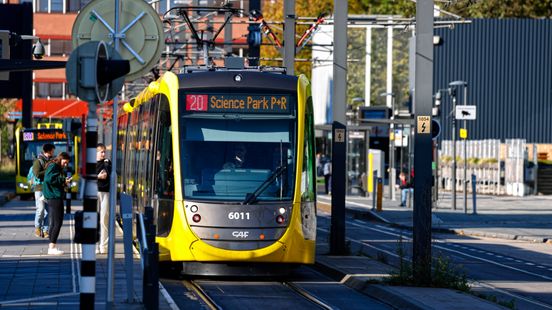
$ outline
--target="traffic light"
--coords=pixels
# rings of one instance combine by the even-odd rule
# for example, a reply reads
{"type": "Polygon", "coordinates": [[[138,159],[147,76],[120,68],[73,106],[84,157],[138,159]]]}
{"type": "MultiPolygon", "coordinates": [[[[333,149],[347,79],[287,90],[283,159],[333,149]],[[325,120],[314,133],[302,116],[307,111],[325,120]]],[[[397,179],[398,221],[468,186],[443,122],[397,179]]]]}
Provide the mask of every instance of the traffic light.
{"type": "Polygon", "coordinates": [[[434,104],[432,108],[432,116],[439,116],[440,114],[440,108],[442,100],[442,96],[440,91],[438,91],[434,96],[435,99],[434,104]]]}
{"type": "Polygon", "coordinates": [[[75,94],[82,99],[91,102],[103,102],[112,99],[121,89],[124,81],[124,77],[130,70],[130,64],[128,60],[122,60],[119,54],[113,49],[109,47],[102,41],[90,41],[79,46],[72,52],[66,66],[66,73],[69,89],[75,94]]]}
{"type": "Polygon", "coordinates": [[[249,33],[248,32],[247,38],[247,42],[250,47],[258,47],[261,45],[262,41],[261,28],[260,29],[261,24],[256,23],[248,25],[248,29],[249,33]]]}

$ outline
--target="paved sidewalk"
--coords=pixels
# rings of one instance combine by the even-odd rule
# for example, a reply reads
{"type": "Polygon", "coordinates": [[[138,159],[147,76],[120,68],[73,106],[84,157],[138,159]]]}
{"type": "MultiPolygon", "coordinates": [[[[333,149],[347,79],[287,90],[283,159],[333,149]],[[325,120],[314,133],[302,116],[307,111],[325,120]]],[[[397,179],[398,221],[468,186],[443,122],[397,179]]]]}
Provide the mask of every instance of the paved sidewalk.
{"type": "MultiPolygon", "coordinates": [[[[450,193],[445,193],[440,195],[433,209],[432,226],[434,230],[468,235],[535,242],[552,242],[552,196],[527,196],[523,197],[501,196],[478,195],[476,202],[476,214],[473,214],[472,203],[472,197],[468,195],[467,213],[464,213],[464,205],[462,193],[458,193],[456,210],[452,210],[452,201],[450,193]]],[[[384,222],[404,227],[412,227],[412,208],[404,207],[399,207],[400,201],[400,193],[397,193],[397,201],[392,201],[387,198],[383,200],[381,212],[377,212],[372,209],[372,198],[358,197],[348,197],[346,202],[347,212],[353,213],[359,216],[368,216],[384,222]]],[[[332,197],[325,195],[319,195],[319,201],[326,205],[330,203],[332,197]]],[[[384,195],[388,194],[387,190],[384,195]]]]}
{"type": "MultiPolygon", "coordinates": [[[[74,206],[79,201],[73,201],[72,215],[65,215],[64,221],[58,241],[58,247],[66,253],[59,256],[47,255],[48,240],[39,238],[34,235],[34,201],[20,201],[15,199],[0,205],[0,307],[13,307],[27,309],[75,309],[79,307],[79,280],[81,249],[80,245],[72,242],[74,227],[73,215],[76,210],[83,209],[81,205],[74,206]]],[[[121,232],[117,231],[116,236],[114,270],[114,309],[143,309],[142,298],[142,276],[139,258],[135,257],[133,267],[133,273],[134,293],[131,301],[127,301],[127,290],[122,238],[121,232]]],[[[96,268],[96,284],[95,309],[106,309],[107,281],[107,255],[97,255],[96,268]]],[[[160,309],[171,309],[162,294],[159,295],[160,309]]]]}

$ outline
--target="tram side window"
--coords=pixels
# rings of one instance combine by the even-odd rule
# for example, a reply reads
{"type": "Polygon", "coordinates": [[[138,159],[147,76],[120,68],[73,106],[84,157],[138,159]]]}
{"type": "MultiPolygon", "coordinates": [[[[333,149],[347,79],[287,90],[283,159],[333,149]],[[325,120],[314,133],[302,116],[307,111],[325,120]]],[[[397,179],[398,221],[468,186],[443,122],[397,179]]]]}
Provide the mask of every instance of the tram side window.
{"type": "Polygon", "coordinates": [[[152,175],[154,167],[153,168],[154,163],[153,160],[155,159],[154,154],[154,130],[156,126],[156,117],[158,102],[158,98],[156,97],[150,101],[148,118],[146,122],[144,122],[144,134],[146,154],[145,160],[144,179],[145,195],[146,203],[149,204],[151,200],[153,191],[152,184],[152,175]]]}
{"type": "MultiPolygon", "coordinates": [[[[303,161],[302,173],[301,192],[302,201],[315,201],[315,165],[314,160],[315,158],[314,141],[312,141],[314,134],[312,131],[313,125],[313,115],[309,108],[311,104],[307,104],[307,112],[305,116],[304,148],[303,161]]],[[[310,96],[308,100],[311,100],[310,96]]]]}
{"type": "Polygon", "coordinates": [[[129,139],[128,143],[129,149],[127,161],[129,165],[127,172],[127,187],[128,193],[135,197],[136,193],[137,180],[136,178],[137,156],[138,149],[137,151],[138,142],[137,138],[138,120],[138,114],[134,112],[131,116],[129,131],[129,139]]]}
{"type": "Polygon", "coordinates": [[[125,138],[125,134],[127,130],[127,128],[128,114],[124,114],[126,115],[121,116],[118,123],[118,134],[117,145],[118,143],[116,155],[118,165],[116,167],[118,176],[122,176],[120,171],[124,171],[123,165],[124,163],[123,158],[125,150],[125,145],[126,143],[125,138]]]}
{"type": "Polygon", "coordinates": [[[172,150],[172,131],[169,108],[168,102],[166,98],[162,96],[160,101],[159,110],[159,132],[157,137],[156,166],[160,168],[156,172],[155,180],[156,184],[156,192],[160,198],[174,198],[174,176],[172,150]]]}

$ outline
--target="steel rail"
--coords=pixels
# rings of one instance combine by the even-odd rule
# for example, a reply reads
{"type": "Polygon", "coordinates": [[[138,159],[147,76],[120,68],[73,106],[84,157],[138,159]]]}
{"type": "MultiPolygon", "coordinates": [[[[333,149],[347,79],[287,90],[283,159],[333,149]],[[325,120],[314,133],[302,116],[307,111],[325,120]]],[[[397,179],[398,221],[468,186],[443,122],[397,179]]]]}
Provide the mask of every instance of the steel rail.
{"type": "Polygon", "coordinates": [[[306,299],[310,302],[318,306],[319,308],[324,309],[330,310],[334,309],[334,308],[325,303],[308,292],[302,288],[291,282],[281,282],[284,286],[289,288],[297,294],[306,299]]]}
{"type": "Polygon", "coordinates": [[[184,280],[182,282],[186,288],[195,293],[204,301],[209,308],[209,309],[216,310],[220,310],[224,309],[213,300],[203,289],[199,284],[192,280],[184,280]]]}

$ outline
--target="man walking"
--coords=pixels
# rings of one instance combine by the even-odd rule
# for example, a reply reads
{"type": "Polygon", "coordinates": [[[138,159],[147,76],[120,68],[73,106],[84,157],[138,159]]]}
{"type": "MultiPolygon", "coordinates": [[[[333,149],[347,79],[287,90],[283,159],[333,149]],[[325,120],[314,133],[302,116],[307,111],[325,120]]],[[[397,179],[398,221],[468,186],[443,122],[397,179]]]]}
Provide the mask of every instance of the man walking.
{"type": "Polygon", "coordinates": [[[33,173],[36,178],[33,183],[36,209],[35,218],[35,236],[44,238],[48,238],[47,204],[43,194],[43,187],[46,165],[53,158],[55,147],[53,144],[48,143],[43,145],[43,151],[33,163],[33,173]]]}

